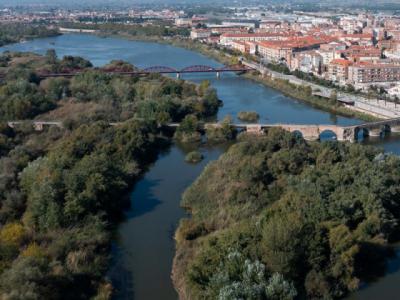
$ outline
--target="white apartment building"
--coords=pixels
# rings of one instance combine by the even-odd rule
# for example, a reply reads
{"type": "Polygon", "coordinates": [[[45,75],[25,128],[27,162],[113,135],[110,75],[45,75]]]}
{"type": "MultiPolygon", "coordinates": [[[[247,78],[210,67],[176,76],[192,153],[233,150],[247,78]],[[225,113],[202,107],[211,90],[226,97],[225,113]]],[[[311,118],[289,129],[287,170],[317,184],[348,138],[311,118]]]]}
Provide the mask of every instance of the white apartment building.
{"type": "Polygon", "coordinates": [[[289,38],[289,36],[285,34],[265,33],[241,33],[237,34],[222,34],[220,38],[220,44],[227,46],[233,41],[252,42],[270,41],[275,40],[273,41],[280,40],[284,40],[289,38]]]}
{"type": "Polygon", "coordinates": [[[305,73],[309,74],[311,73],[318,76],[321,74],[322,66],[322,57],[317,51],[313,50],[314,51],[307,51],[296,53],[295,55],[292,59],[291,69],[294,70],[298,70],[305,73]]]}
{"type": "Polygon", "coordinates": [[[211,30],[207,29],[192,29],[190,35],[191,39],[195,40],[196,39],[206,39],[211,36],[211,30]]]}
{"type": "Polygon", "coordinates": [[[179,27],[191,27],[192,25],[192,19],[188,18],[176,18],[175,21],[175,25],[179,27]]]}

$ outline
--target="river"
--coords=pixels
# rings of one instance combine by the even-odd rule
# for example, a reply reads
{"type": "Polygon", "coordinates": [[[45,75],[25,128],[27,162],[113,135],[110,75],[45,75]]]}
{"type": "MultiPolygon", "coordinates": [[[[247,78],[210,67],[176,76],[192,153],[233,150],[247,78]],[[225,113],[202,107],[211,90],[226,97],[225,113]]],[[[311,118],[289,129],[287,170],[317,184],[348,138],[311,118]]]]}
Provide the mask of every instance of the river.
{"type": "MultiPolygon", "coordinates": [[[[179,206],[182,193],[197,177],[207,163],[218,158],[225,149],[221,147],[199,147],[206,159],[196,165],[186,163],[183,158],[189,150],[174,144],[168,151],[160,154],[158,159],[140,181],[136,183],[130,195],[131,209],[126,212],[126,220],[120,225],[113,249],[112,266],[108,274],[117,290],[116,299],[176,299],[177,295],[173,287],[170,276],[174,249],[173,235],[179,221],[186,214],[179,206]]],[[[91,35],[77,34],[69,34],[56,37],[38,39],[22,43],[5,46],[0,50],[27,51],[43,54],[49,49],[55,49],[59,57],[66,55],[81,56],[89,60],[96,66],[101,66],[112,60],[122,59],[142,68],[159,65],[180,68],[195,65],[221,66],[219,63],[197,53],[168,45],[144,42],[131,41],[115,38],[103,38],[91,35]]],[[[233,74],[224,74],[218,79],[211,74],[184,75],[182,78],[198,82],[207,78],[217,91],[219,97],[224,103],[217,116],[219,120],[229,114],[235,119],[238,111],[258,111],[261,122],[311,124],[332,124],[347,125],[360,123],[360,120],[342,117],[315,109],[301,102],[285,96],[279,92],[233,74]]],[[[351,296],[351,299],[375,299],[374,295],[385,295],[389,298],[395,298],[400,292],[400,285],[394,283],[400,279],[399,259],[390,260],[387,276],[376,283],[370,285],[351,296]]],[[[390,135],[381,139],[368,139],[364,142],[382,147],[387,151],[400,154],[400,138],[390,135]]],[[[331,133],[323,133],[323,139],[332,139],[331,133]]]]}

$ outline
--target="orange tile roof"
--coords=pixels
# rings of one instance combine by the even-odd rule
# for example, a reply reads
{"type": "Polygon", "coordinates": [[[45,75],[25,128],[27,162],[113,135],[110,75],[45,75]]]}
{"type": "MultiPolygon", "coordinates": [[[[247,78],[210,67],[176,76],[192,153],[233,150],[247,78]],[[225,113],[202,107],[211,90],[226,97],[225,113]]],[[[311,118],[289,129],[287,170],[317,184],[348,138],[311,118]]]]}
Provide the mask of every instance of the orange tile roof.
{"type": "Polygon", "coordinates": [[[356,67],[374,68],[400,68],[400,65],[392,64],[394,63],[389,64],[381,63],[377,63],[366,61],[362,61],[356,63],[352,65],[356,67]]]}
{"type": "Polygon", "coordinates": [[[369,33],[365,34],[344,34],[340,35],[340,37],[349,38],[356,38],[365,39],[369,38],[367,39],[372,39],[372,34],[368,34],[369,33]]]}
{"type": "Polygon", "coordinates": [[[285,33],[226,33],[221,35],[223,37],[266,37],[283,36],[289,36],[289,34],[285,33]]]}
{"type": "Polygon", "coordinates": [[[330,64],[342,65],[343,66],[348,66],[352,64],[350,61],[343,59],[335,59],[331,61],[330,64]]]}
{"type": "Polygon", "coordinates": [[[331,37],[323,36],[316,37],[312,36],[304,36],[302,37],[294,37],[290,38],[285,41],[265,41],[260,43],[261,45],[265,47],[279,48],[301,48],[308,47],[316,45],[324,44],[332,40],[332,38],[331,37]]]}

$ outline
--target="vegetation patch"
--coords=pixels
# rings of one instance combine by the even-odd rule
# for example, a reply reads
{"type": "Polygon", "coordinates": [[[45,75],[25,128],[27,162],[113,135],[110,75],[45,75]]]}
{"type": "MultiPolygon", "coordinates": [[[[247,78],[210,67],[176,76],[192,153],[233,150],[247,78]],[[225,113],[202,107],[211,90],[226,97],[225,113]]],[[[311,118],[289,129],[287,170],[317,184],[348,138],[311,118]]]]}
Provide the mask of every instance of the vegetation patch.
{"type": "Polygon", "coordinates": [[[232,126],[232,119],[229,117],[225,117],[222,121],[222,122],[215,124],[209,124],[205,129],[207,137],[207,141],[211,143],[221,143],[233,140],[236,137],[237,133],[236,127],[232,126]]]}
{"type": "Polygon", "coordinates": [[[11,23],[7,24],[3,24],[0,28],[0,46],[3,46],[7,44],[19,42],[23,40],[36,38],[45,37],[55,36],[61,34],[55,29],[50,29],[45,26],[41,25],[26,24],[20,23],[11,23]]]}
{"type": "Polygon", "coordinates": [[[293,299],[297,297],[309,299],[322,299],[341,298],[358,288],[360,283],[380,274],[390,253],[389,243],[398,240],[400,215],[400,160],[397,156],[384,154],[375,148],[356,144],[331,142],[307,143],[303,139],[279,129],[269,129],[266,136],[256,137],[244,137],[217,160],[209,164],[200,176],[183,194],[182,205],[191,212],[191,218],[181,222],[176,234],[177,250],[174,262],[174,282],[181,295],[189,299],[293,299]]]}
{"type": "Polygon", "coordinates": [[[254,122],[258,121],[260,116],[259,115],[257,112],[252,112],[240,111],[237,116],[239,120],[247,122],[254,122]]]}
{"type": "MultiPolygon", "coordinates": [[[[200,85],[156,75],[133,77],[106,74],[103,70],[93,68],[90,62],[82,58],[69,56],[59,59],[54,51],[48,51],[45,56],[20,53],[4,53],[0,58],[4,63],[1,68],[8,74],[0,84],[0,293],[2,298],[31,299],[110,299],[112,288],[104,276],[109,266],[111,231],[120,219],[123,209],[126,205],[124,196],[130,187],[156,158],[159,151],[170,143],[170,133],[161,125],[186,120],[183,124],[215,114],[220,104],[215,91],[206,82],[200,85]],[[70,72],[79,70],[80,74],[72,78],[51,78],[43,80],[37,74],[45,72],[57,72],[61,70],[70,72]],[[58,121],[64,126],[45,126],[42,131],[36,131],[32,125],[32,119],[58,121]],[[25,120],[11,129],[6,122],[11,120],[25,120]]],[[[135,67],[120,61],[115,61],[103,68],[107,70],[131,70],[135,67]]]]}
{"type": "Polygon", "coordinates": [[[200,152],[196,151],[192,151],[187,154],[185,158],[185,161],[191,163],[197,163],[203,160],[204,157],[200,152]]]}
{"type": "Polygon", "coordinates": [[[176,129],[174,136],[175,139],[181,142],[186,143],[201,142],[200,126],[199,122],[196,116],[192,115],[187,115],[182,121],[176,129]]]}

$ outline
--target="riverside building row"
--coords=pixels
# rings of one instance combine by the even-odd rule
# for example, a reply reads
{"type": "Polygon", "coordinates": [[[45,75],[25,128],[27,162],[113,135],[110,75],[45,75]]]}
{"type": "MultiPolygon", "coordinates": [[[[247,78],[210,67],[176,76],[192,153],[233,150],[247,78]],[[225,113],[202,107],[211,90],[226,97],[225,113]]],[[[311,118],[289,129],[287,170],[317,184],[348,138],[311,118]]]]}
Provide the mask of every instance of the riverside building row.
{"type": "Polygon", "coordinates": [[[400,80],[400,18],[388,17],[384,19],[369,15],[360,15],[358,16],[345,16],[336,21],[330,18],[324,21],[300,23],[295,21],[269,20],[261,22],[258,27],[234,26],[225,26],[223,31],[205,27],[199,29],[193,28],[191,38],[200,40],[206,43],[217,44],[221,47],[230,48],[245,54],[255,55],[264,63],[280,64],[284,65],[291,71],[299,70],[299,71],[332,81],[340,85],[352,85],[357,89],[362,89],[366,90],[373,85],[382,87],[386,89],[399,90],[400,80]]]}

